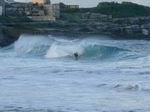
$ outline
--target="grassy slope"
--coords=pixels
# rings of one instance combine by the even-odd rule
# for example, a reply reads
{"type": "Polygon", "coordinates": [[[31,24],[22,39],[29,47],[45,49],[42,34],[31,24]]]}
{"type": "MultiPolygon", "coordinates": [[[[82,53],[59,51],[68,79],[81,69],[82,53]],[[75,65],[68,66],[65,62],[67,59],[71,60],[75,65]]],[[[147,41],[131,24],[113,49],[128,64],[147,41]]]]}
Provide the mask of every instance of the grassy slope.
{"type": "Polygon", "coordinates": [[[112,2],[110,3],[106,2],[102,2],[104,3],[100,3],[95,9],[95,11],[103,14],[112,15],[114,17],[130,17],[145,16],[150,16],[150,7],[148,7],[144,6],[129,2],[124,2],[120,4],[118,3],[112,2]]]}
{"type": "Polygon", "coordinates": [[[150,16],[150,7],[145,6],[129,2],[124,2],[120,3],[114,2],[102,2],[98,4],[97,7],[91,8],[82,8],[78,10],[66,10],[65,13],[78,13],[93,12],[109,15],[112,15],[114,17],[133,17],[150,16]]]}

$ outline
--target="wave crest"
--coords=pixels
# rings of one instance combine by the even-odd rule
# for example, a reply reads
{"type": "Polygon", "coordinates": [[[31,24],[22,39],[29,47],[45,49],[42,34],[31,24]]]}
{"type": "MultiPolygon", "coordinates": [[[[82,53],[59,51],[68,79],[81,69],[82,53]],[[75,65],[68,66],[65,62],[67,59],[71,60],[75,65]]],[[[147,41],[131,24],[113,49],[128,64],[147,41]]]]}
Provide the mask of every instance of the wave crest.
{"type": "Polygon", "coordinates": [[[15,50],[18,55],[33,55],[40,56],[38,55],[48,58],[56,58],[69,57],[73,57],[74,55],[74,53],[78,53],[80,57],[80,59],[121,59],[125,57],[130,57],[129,53],[130,51],[119,47],[116,45],[115,47],[114,45],[112,46],[109,44],[105,44],[104,46],[103,42],[102,42],[97,39],[90,40],[90,39],[71,40],[67,39],[53,37],[51,36],[33,35],[21,35],[19,39],[15,42],[15,50]]]}

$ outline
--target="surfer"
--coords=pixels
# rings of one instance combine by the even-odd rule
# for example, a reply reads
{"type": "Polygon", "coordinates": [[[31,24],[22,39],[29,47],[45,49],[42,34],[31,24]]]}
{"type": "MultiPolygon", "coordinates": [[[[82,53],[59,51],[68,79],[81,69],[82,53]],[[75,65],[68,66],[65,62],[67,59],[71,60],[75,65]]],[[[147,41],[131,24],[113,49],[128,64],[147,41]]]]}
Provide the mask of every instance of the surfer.
{"type": "Polygon", "coordinates": [[[77,61],[79,56],[79,55],[76,51],[76,53],[74,53],[74,56],[77,61]]]}

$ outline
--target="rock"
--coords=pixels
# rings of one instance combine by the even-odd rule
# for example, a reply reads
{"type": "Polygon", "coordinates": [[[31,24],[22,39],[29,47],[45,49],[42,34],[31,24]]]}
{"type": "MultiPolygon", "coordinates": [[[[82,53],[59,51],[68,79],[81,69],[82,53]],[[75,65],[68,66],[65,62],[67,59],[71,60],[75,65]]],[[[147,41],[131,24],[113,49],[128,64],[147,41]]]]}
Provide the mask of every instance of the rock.
{"type": "Polygon", "coordinates": [[[72,34],[74,35],[79,34],[77,35],[84,34],[94,34],[107,35],[111,35],[111,37],[119,39],[150,39],[150,17],[136,17],[134,18],[111,18],[111,20],[107,20],[103,21],[97,20],[94,21],[90,19],[85,21],[81,20],[77,21],[59,20],[55,21],[57,22],[49,23],[49,22],[42,24],[44,23],[27,23],[23,24],[19,23],[8,24],[8,23],[4,25],[4,24],[1,23],[0,26],[0,47],[9,45],[19,38],[19,37],[22,33],[41,34],[59,34],[64,35],[72,34]]]}

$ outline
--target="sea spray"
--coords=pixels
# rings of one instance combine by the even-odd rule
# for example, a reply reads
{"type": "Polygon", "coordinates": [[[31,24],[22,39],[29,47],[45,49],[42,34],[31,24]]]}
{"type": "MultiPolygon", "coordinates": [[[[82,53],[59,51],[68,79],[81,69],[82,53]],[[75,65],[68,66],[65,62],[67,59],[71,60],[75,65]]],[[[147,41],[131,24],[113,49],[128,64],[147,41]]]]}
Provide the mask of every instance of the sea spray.
{"type": "Polygon", "coordinates": [[[21,35],[19,39],[15,42],[15,50],[18,55],[24,55],[28,54],[35,55],[44,55],[47,50],[50,46],[53,40],[46,36],[38,35],[21,35]]]}

